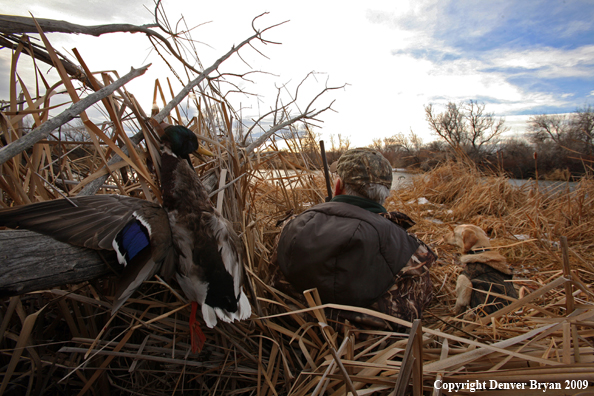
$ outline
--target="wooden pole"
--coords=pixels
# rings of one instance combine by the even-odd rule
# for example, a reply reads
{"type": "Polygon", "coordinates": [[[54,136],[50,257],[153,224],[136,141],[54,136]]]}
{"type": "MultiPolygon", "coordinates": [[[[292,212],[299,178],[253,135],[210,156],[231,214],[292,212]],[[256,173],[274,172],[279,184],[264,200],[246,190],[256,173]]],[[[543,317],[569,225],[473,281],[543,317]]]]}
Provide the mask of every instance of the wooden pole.
{"type": "Polygon", "coordinates": [[[323,139],[322,141],[321,139],[319,142],[321,152],[323,169],[324,173],[325,180],[327,192],[327,197],[325,198],[325,202],[329,202],[332,198],[332,187],[330,179],[328,164],[326,156],[325,148],[323,139]]]}

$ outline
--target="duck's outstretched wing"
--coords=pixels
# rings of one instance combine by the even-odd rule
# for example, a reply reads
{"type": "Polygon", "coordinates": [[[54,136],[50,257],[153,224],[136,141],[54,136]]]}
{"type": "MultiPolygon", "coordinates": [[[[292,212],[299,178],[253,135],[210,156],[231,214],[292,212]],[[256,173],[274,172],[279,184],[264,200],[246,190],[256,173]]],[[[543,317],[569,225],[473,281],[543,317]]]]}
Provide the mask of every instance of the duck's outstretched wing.
{"type": "Polygon", "coordinates": [[[50,236],[60,241],[74,245],[94,249],[115,250],[120,263],[126,266],[119,282],[119,287],[113,307],[114,313],[142,282],[161,270],[161,274],[167,279],[171,278],[175,270],[177,257],[172,243],[171,232],[167,214],[160,205],[136,198],[114,195],[98,195],[48,201],[0,210],[0,226],[26,229],[50,236]]]}
{"type": "MultiPolygon", "coordinates": [[[[95,249],[102,249],[111,250],[113,241],[122,228],[131,220],[133,213],[142,207],[144,201],[133,198],[114,195],[100,195],[54,200],[0,210],[0,225],[12,228],[19,228],[26,229],[50,236],[60,241],[74,245],[95,249]]],[[[160,206],[146,202],[148,205],[160,206]]]]}

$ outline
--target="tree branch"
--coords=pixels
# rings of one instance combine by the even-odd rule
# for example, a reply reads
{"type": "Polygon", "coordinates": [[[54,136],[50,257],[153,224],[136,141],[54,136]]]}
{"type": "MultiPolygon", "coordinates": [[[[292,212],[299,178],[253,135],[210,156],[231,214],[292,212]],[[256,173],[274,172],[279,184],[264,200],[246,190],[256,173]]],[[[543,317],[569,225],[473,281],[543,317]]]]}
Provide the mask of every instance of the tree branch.
{"type": "MultiPolygon", "coordinates": [[[[23,53],[36,59],[53,67],[54,65],[49,55],[45,50],[29,41],[26,41],[22,38],[10,35],[0,35],[0,46],[16,50],[19,44],[23,44],[25,48],[23,53]]],[[[67,73],[74,78],[87,84],[90,85],[88,77],[80,68],[69,60],[62,56],[61,57],[61,61],[67,73]]]]}
{"type": "MultiPolygon", "coordinates": [[[[84,34],[97,37],[104,34],[115,33],[145,33],[149,38],[155,38],[165,46],[175,58],[191,70],[197,73],[201,73],[183,59],[183,58],[173,47],[165,37],[150,28],[160,28],[165,31],[158,23],[142,25],[122,24],[114,24],[87,26],[69,23],[70,22],[39,18],[35,18],[44,32],[50,33],[84,34]]],[[[8,35],[12,34],[27,33],[38,33],[33,18],[18,16],[4,15],[0,15],[0,32],[8,35]]]]}
{"type": "MultiPolygon", "coordinates": [[[[159,123],[163,121],[169,114],[192,90],[196,86],[206,79],[213,71],[217,70],[220,65],[243,47],[255,39],[261,40],[261,32],[254,28],[255,33],[246,39],[237,46],[233,46],[230,50],[202,72],[199,76],[186,85],[160,112],[152,117],[159,123]]],[[[100,187],[107,179],[110,175],[104,175],[95,180],[84,188],[78,195],[94,195],[100,187]]],[[[120,156],[114,153],[108,162],[108,166],[121,161],[120,156]]],[[[143,137],[142,131],[135,135],[130,139],[135,143],[140,142],[143,137]]],[[[263,30],[266,31],[270,29],[270,27],[263,30]]]]}
{"type": "MultiPolygon", "coordinates": [[[[159,36],[164,40],[159,34],[149,29],[153,27],[158,27],[157,24],[138,25],[126,24],[111,24],[103,25],[85,26],[57,20],[40,18],[35,18],[45,33],[57,32],[61,33],[80,34],[92,35],[97,37],[103,34],[120,32],[139,33],[137,32],[159,36]]],[[[38,33],[33,19],[29,17],[6,15],[0,15],[0,32],[9,34],[30,33],[38,33]]]]}
{"type": "Polygon", "coordinates": [[[174,107],[178,105],[192,90],[196,86],[206,79],[208,75],[214,71],[226,60],[241,49],[241,48],[255,39],[260,39],[261,35],[261,31],[256,31],[253,35],[247,38],[236,47],[235,46],[209,67],[204,70],[200,75],[189,83],[156,115],[153,118],[158,122],[162,122],[165,117],[172,111],[174,107]]]}
{"type": "Polygon", "coordinates": [[[1,148],[0,149],[0,164],[4,163],[16,155],[29,148],[42,139],[46,138],[55,129],[73,119],[90,106],[102,99],[112,94],[113,92],[133,79],[145,73],[150,64],[137,69],[132,68],[130,72],[110,85],[95,92],[75,103],[59,115],[44,123],[40,126],[21,138],[1,148]]]}

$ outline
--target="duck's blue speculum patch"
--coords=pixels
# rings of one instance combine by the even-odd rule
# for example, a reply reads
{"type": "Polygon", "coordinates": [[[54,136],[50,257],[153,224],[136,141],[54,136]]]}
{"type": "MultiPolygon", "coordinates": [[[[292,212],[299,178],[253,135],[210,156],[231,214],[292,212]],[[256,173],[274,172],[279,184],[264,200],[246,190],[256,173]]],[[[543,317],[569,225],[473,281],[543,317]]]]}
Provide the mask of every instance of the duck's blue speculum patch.
{"type": "Polygon", "coordinates": [[[135,220],[130,222],[120,231],[116,237],[116,241],[119,251],[128,263],[141,251],[150,244],[149,237],[149,233],[146,227],[138,220],[135,220]]]}

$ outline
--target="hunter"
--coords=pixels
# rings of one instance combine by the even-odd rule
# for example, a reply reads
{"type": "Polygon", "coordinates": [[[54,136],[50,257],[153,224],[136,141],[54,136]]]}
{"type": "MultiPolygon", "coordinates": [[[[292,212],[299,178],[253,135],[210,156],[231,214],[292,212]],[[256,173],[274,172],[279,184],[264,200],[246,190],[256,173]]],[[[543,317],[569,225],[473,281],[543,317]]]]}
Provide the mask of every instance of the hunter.
{"type": "MultiPolygon", "coordinates": [[[[308,209],[285,224],[279,238],[276,255],[276,259],[282,275],[277,270],[272,283],[283,291],[299,292],[316,287],[323,303],[332,303],[369,308],[408,321],[422,317],[422,312],[434,296],[429,270],[438,257],[421,241],[405,230],[415,224],[408,216],[398,212],[387,212],[383,205],[390,194],[392,182],[392,166],[379,152],[366,148],[357,148],[345,152],[338,161],[336,169],[338,176],[335,186],[335,196],[331,200],[308,209]]],[[[388,324],[373,317],[342,310],[329,313],[336,319],[344,319],[364,325],[387,328],[388,324]]],[[[390,323],[392,329],[402,331],[407,329],[390,323]]]]}

